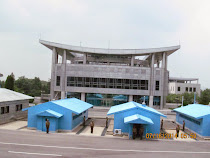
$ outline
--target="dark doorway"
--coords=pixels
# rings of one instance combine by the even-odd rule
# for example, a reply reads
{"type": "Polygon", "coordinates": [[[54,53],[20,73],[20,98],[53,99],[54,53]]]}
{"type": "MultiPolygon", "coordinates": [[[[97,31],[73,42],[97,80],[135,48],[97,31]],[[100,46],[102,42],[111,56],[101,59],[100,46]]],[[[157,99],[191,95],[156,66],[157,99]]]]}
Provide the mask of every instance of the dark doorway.
{"type": "Polygon", "coordinates": [[[136,138],[140,138],[140,128],[143,128],[143,125],[141,124],[133,124],[133,128],[136,128],[137,133],[136,134],[136,138]]]}

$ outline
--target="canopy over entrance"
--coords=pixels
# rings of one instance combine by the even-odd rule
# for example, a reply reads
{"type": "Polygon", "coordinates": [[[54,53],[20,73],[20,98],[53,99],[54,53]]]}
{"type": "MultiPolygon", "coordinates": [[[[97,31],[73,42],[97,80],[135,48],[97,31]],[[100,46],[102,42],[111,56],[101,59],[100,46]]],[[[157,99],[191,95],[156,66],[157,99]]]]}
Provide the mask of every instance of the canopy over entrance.
{"type": "Polygon", "coordinates": [[[37,114],[37,116],[41,116],[54,117],[59,118],[63,116],[63,114],[58,113],[52,110],[48,109],[48,110],[43,111],[37,114]]]}
{"type": "Polygon", "coordinates": [[[124,118],[124,123],[125,123],[128,124],[126,123],[140,124],[154,124],[152,120],[150,118],[137,114],[135,114],[124,118]]]}

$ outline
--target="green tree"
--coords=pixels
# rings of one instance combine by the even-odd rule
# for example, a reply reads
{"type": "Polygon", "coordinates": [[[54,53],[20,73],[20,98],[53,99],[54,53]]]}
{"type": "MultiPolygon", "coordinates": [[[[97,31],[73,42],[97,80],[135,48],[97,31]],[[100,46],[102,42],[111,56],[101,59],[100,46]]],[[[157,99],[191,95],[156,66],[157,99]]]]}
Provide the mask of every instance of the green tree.
{"type": "MultiPolygon", "coordinates": [[[[189,104],[193,104],[194,102],[194,95],[193,91],[192,93],[188,93],[186,92],[182,94],[169,94],[166,98],[166,102],[169,103],[181,103],[182,101],[182,96],[184,96],[183,106],[184,104],[184,106],[189,104]]],[[[198,94],[196,94],[196,99],[197,101],[200,100],[198,94]]]]}
{"type": "Polygon", "coordinates": [[[14,86],[15,78],[13,73],[10,74],[12,75],[8,75],[6,80],[5,83],[5,88],[12,90],[14,90],[14,86]]]}
{"type": "MultiPolygon", "coordinates": [[[[182,94],[184,97],[183,105],[185,106],[186,105],[195,103],[194,102],[194,93],[190,93],[184,92],[186,93],[182,94]]],[[[198,99],[198,95],[196,98],[198,99]]]]}
{"type": "Polygon", "coordinates": [[[41,81],[41,86],[42,84],[41,89],[42,93],[45,94],[50,94],[50,80],[46,81],[41,81]]]}
{"type": "Polygon", "coordinates": [[[21,93],[23,93],[27,95],[30,95],[31,89],[31,80],[27,78],[24,77],[26,76],[22,76],[18,78],[15,82],[15,90],[21,93]]]}
{"type": "Polygon", "coordinates": [[[166,102],[169,103],[181,103],[181,95],[179,94],[169,94],[166,98],[166,102]]]}
{"type": "Polygon", "coordinates": [[[31,85],[31,92],[30,92],[32,96],[41,96],[41,89],[42,85],[40,80],[39,77],[36,77],[32,80],[31,85]]]}
{"type": "Polygon", "coordinates": [[[45,81],[41,81],[38,76],[33,79],[29,79],[24,76],[22,76],[18,78],[15,82],[15,90],[21,93],[23,93],[27,95],[34,96],[41,96],[41,91],[43,91],[43,93],[49,94],[50,88],[50,82],[45,81]]]}
{"type": "Polygon", "coordinates": [[[199,99],[199,103],[201,104],[208,105],[210,101],[210,89],[206,89],[202,91],[201,90],[201,94],[199,99]]]}
{"type": "Polygon", "coordinates": [[[5,81],[0,81],[0,88],[4,88],[5,86],[5,81]]]}

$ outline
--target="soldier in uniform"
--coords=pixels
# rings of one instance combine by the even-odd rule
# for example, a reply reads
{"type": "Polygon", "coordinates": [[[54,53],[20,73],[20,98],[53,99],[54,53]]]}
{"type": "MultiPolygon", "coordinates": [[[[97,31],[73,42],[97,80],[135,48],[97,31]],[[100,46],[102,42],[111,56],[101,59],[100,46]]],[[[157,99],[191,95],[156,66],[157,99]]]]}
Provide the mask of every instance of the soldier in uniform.
{"type": "Polygon", "coordinates": [[[133,139],[135,139],[136,138],[137,130],[135,126],[133,126],[133,139]]]}
{"type": "Polygon", "coordinates": [[[94,123],[94,121],[91,121],[90,124],[91,129],[91,133],[93,133],[94,123]]]}
{"type": "Polygon", "coordinates": [[[163,118],[161,121],[161,131],[163,128],[163,118]]]}
{"type": "Polygon", "coordinates": [[[108,128],[108,117],[106,117],[106,128],[108,128]]]}
{"type": "Polygon", "coordinates": [[[180,128],[178,124],[176,128],[176,134],[178,138],[179,136],[179,132],[180,128]]]}
{"type": "Polygon", "coordinates": [[[85,126],[85,123],[86,119],[84,115],[83,120],[83,126],[85,126]]]}
{"type": "Polygon", "coordinates": [[[183,119],[183,132],[185,129],[185,121],[183,119]]]}
{"type": "Polygon", "coordinates": [[[48,119],[46,119],[46,132],[48,135],[49,131],[50,123],[48,119]]]}
{"type": "Polygon", "coordinates": [[[140,138],[142,141],[144,131],[144,127],[142,125],[139,130],[140,138]]]}

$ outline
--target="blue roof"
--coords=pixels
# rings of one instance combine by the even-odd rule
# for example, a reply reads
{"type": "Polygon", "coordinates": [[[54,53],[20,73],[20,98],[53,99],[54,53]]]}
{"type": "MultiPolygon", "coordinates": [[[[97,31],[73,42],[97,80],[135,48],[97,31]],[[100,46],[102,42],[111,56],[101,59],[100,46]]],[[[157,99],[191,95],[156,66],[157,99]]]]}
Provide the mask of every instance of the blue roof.
{"type": "Polygon", "coordinates": [[[107,115],[111,115],[117,113],[129,110],[137,108],[137,109],[141,109],[147,111],[161,116],[166,117],[165,115],[150,107],[146,106],[147,105],[137,103],[133,101],[132,101],[130,102],[129,102],[122,104],[111,107],[107,114],[107,115]]]}
{"type": "Polygon", "coordinates": [[[43,116],[54,117],[59,118],[63,116],[63,114],[58,113],[52,110],[48,109],[48,110],[43,111],[39,113],[37,113],[37,116],[43,116]]]}
{"type": "Polygon", "coordinates": [[[152,120],[150,118],[137,114],[135,114],[124,118],[124,123],[130,123],[145,124],[154,124],[152,120]]]}
{"type": "Polygon", "coordinates": [[[173,111],[187,115],[191,117],[193,117],[197,119],[203,118],[205,116],[210,114],[210,106],[198,104],[192,104],[182,107],[174,109],[173,111]]]}
{"type": "Polygon", "coordinates": [[[133,102],[128,102],[126,103],[114,106],[111,107],[107,114],[107,115],[111,115],[115,113],[125,111],[136,108],[136,106],[137,105],[133,104],[133,102]]]}
{"type": "Polygon", "coordinates": [[[74,113],[78,115],[79,114],[83,112],[92,107],[94,106],[90,104],[75,98],[67,98],[69,99],[64,99],[52,101],[44,103],[34,106],[27,108],[21,110],[24,111],[25,111],[31,108],[36,108],[38,106],[45,106],[45,104],[52,104],[60,106],[70,110],[74,113]]]}
{"type": "Polygon", "coordinates": [[[141,109],[148,111],[161,116],[166,117],[166,116],[153,108],[150,107],[143,104],[141,104],[134,102],[136,106],[137,106],[141,109]]]}
{"type": "Polygon", "coordinates": [[[78,114],[82,113],[83,112],[92,107],[94,106],[90,104],[75,98],[70,98],[68,99],[63,99],[54,101],[50,101],[53,103],[68,109],[72,111],[73,113],[78,114]]]}

